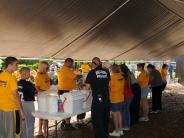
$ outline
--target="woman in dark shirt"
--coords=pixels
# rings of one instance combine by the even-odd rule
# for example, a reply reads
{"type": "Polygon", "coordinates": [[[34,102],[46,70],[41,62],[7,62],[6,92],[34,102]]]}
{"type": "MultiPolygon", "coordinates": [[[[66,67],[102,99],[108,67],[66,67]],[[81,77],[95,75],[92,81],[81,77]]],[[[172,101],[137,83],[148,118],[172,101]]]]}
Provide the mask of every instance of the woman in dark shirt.
{"type": "Polygon", "coordinates": [[[147,69],[149,73],[149,79],[150,77],[149,83],[152,90],[152,109],[151,113],[157,114],[158,113],[162,110],[162,95],[163,85],[164,83],[161,76],[160,72],[156,69],[154,65],[150,64],[147,67],[147,69]]]}

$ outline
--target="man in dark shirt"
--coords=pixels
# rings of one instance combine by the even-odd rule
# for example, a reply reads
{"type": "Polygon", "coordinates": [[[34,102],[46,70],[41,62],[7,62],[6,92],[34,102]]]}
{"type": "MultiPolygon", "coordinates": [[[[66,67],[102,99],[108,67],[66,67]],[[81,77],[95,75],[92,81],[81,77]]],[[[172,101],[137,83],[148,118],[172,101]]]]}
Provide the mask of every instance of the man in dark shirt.
{"type": "Polygon", "coordinates": [[[150,77],[149,83],[151,87],[152,91],[152,109],[151,113],[155,113],[155,114],[159,113],[162,109],[162,94],[164,82],[163,82],[160,72],[156,69],[154,65],[149,64],[147,67],[149,74],[149,79],[150,77]]]}
{"type": "Polygon", "coordinates": [[[87,87],[92,89],[93,101],[92,100],[91,114],[93,126],[95,133],[95,138],[108,138],[108,132],[109,114],[110,114],[109,107],[109,88],[110,74],[108,70],[102,68],[102,65],[100,60],[98,57],[94,57],[92,61],[92,66],[93,68],[89,73],[86,79],[86,83],[87,87]]]}
{"type": "Polygon", "coordinates": [[[26,67],[24,67],[20,70],[21,78],[18,82],[18,89],[21,100],[22,101],[23,109],[26,115],[25,120],[23,123],[23,132],[22,134],[23,138],[33,138],[34,136],[34,127],[35,119],[32,115],[32,111],[33,113],[35,110],[34,103],[35,99],[36,89],[33,83],[32,83],[28,80],[30,77],[30,69],[26,67]]]}

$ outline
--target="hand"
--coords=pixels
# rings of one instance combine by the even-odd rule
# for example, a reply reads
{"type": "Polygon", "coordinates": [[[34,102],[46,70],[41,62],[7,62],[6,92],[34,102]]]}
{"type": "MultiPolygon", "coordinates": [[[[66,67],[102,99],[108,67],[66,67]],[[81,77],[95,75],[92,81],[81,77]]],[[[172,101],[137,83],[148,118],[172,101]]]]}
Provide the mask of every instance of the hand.
{"type": "Polygon", "coordinates": [[[77,75],[76,79],[78,80],[78,79],[82,78],[82,75],[77,75]]]}
{"type": "Polygon", "coordinates": [[[23,120],[24,121],[26,116],[24,112],[25,111],[20,110],[19,114],[20,112],[20,116],[21,120],[23,120]]]}

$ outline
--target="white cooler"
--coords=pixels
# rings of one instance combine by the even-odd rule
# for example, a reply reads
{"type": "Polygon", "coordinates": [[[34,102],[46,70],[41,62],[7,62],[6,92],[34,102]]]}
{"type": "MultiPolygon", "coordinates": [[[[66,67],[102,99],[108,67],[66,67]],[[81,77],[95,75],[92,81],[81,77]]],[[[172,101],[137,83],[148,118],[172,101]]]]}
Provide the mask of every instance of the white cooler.
{"type": "Polygon", "coordinates": [[[62,99],[64,99],[63,108],[64,106],[64,112],[67,113],[73,114],[82,112],[83,111],[83,107],[84,95],[81,91],[80,93],[80,90],[74,90],[68,93],[66,93],[62,95],[62,99]]]}

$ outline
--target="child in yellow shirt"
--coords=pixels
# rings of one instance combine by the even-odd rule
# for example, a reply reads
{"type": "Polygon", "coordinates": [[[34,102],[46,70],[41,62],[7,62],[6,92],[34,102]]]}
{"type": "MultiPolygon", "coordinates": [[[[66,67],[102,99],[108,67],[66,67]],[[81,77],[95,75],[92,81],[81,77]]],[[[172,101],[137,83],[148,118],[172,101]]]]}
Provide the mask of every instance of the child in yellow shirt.
{"type": "Polygon", "coordinates": [[[20,119],[24,120],[25,118],[25,114],[23,110],[20,98],[18,94],[18,89],[16,77],[11,74],[17,69],[17,65],[18,61],[15,57],[7,57],[5,60],[5,65],[6,69],[2,72],[0,74],[0,138],[20,138],[21,128],[21,121],[20,119]]]}
{"type": "Polygon", "coordinates": [[[139,121],[145,122],[149,121],[148,115],[149,111],[149,105],[147,97],[150,90],[149,87],[149,78],[148,74],[145,70],[144,68],[145,64],[144,63],[141,63],[137,64],[137,70],[141,72],[140,73],[137,79],[138,79],[139,84],[141,88],[141,98],[140,107],[141,105],[140,110],[141,110],[143,114],[142,117],[140,117],[139,121]]]}
{"type": "MultiPolygon", "coordinates": [[[[37,74],[35,78],[35,86],[37,90],[38,94],[43,92],[49,90],[50,86],[50,79],[48,73],[49,68],[49,64],[47,62],[43,61],[39,63],[38,70],[37,74]]],[[[43,135],[46,136],[47,128],[48,120],[39,119],[39,130],[38,135],[42,135],[41,136],[43,135]],[[44,133],[42,132],[42,128],[43,126],[44,133]]]]}
{"type": "Polygon", "coordinates": [[[120,67],[118,65],[114,65],[111,67],[112,73],[112,74],[110,82],[110,109],[112,113],[114,122],[115,130],[111,133],[108,135],[112,136],[121,137],[119,136],[123,135],[122,124],[122,118],[121,111],[123,107],[124,95],[124,78],[121,73],[120,71],[120,67]]]}

